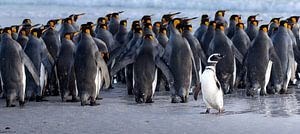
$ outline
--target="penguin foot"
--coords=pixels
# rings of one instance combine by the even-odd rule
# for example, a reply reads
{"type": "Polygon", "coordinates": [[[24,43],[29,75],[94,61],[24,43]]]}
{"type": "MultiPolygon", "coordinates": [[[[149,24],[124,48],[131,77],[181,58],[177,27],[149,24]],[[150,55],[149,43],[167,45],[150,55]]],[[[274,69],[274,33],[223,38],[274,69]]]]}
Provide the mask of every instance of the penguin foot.
{"type": "Polygon", "coordinates": [[[25,103],[25,101],[19,101],[19,103],[20,107],[24,107],[25,103]]]}
{"type": "Polygon", "coordinates": [[[101,104],[99,103],[98,103],[95,101],[91,101],[90,104],[90,106],[97,106],[101,104]]]}
{"type": "Polygon", "coordinates": [[[207,108],[205,114],[209,114],[210,112],[210,108],[207,108]]]}
{"type": "Polygon", "coordinates": [[[260,96],[266,96],[268,94],[266,92],[262,90],[261,92],[260,90],[260,96]]]}
{"type": "Polygon", "coordinates": [[[12,103],[10,100],[6,100],[6,107],[15,107],[17,105],[13,104],[12,103]]]}
{"type": "Polygon", "coordinates": [[[140,104],[143,103],[143,100],[137,97],[135,99],[136,103],[140,104]]]}
{"type": "Polygon", "coordinates": [[[224,113],[225,109],[221,108],[223,109],[219,109],[219,114],[224,113]]]}
{"type": "Polygon", "coordinates": [[[149,99],[144,103],[153,103],[155,102],[151,99],[149,99]]]}
{"type": "Polygon", "coordinates": [[[103,98],[101,97],[97,97],[96,100],[103,100],[103,98]]]}
{"type": "Polygon", "coordinates": [[[45,97],[40,96],[36,96],[36,102],[38,102],[49,101],[43,98],[45,97]]]}
{"type": "Polygon", "coordinates": [[[181,97],[181,99],[180,103],[188,103],[188,101],[187,97],[181,97]]]}
{"type": "Polygon", "coordinates": [[[280,89],[280,94],[287,94],[287,90],[283,89],[281,91],[280,89]]]}
{"type": "Polygon", "coordinates": [[[179,103],[179,101],[175,96],[173,99],[172,97],[171,103],[179,103]]]}

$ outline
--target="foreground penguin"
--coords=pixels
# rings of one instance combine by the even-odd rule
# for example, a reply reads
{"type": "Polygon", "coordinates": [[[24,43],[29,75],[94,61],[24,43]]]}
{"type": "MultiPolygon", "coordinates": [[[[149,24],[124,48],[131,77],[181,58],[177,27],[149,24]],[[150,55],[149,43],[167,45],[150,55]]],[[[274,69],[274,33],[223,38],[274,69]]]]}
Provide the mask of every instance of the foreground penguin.
{"type": "Polygon", "coordinates": [[[214,53],[209,57],[207,61],[207,65],[205,68],[203,73],[201,77],[201,88],[202,92],[203,100],[207,108],[206,113],[209,113],[211,108],[213,108],[219,111],[219,113],[222,113],[224,111],[223,102],[223,93],[220,82],[218,80],[216,74],[216,65],[218,62],[220,60],[224,58],[224,56],[218,53],[214,53]]]}
{"type": "MultiPolygon", "coordinates": [[[[104,77],[104,80],[106,88],[110,85],[110,77],[108,71],[108,69],[104,60],[102,58],[100,53],[105,52],[105,47],[104,49],[103,47],[104,51],[100,52],[96,43],[92,36],[90,35],[92,29],[85,24],[83,24],[81,28],[81,38],[77,46],[77,48],[75,56],[75,63],[74,63],[77,85],[77,87],[82,106],[87,105],[87,101],[90,101],[90,105],[93,106],[98,105],[100,104],[96,103],[96,99],[99,94],[100,88],[102,87],[103,79],[104,77]]],[[[107,53],[107,49],[106,47],[106,51],[107,53]]]]}
{"type": "Polygon", "coordinates": [[[225,94],[230,93],[232,93],[233,89],[233,86],[235,82],[236,74],[236,63],[235,56],[238,60],[238,61],[242,63],[243,59],[244,58],[239,58],[235,50],[235,47],[232,42],[225,34],[225,28],[223,24],[222,23],[218,23],[216,29],[215,34],[210,44],[208,52],[208,55],[215,53],[219,53],[227,56],[221,61],[220,61],[216,68],[217,70],[217,76],[220,81],[221,85],[222,88],[225,94]]]}
{"type": "Polygon", "coordinates": [[[154,96],[157,80],[157,75],[158,67],[166,77],[170,84],[173,84],[174,79],[172,74],[168,67],[165,64],[160,58],[160,54],[159,47],[155,40],[154,35],[150,34],[147,34],[143,36],[142,43],[140,46],[132,56],[127,56],[113,67],[111,74],[113,75],[118,71],[124,67],[128,66],[129,64],[133,64],[133,85],[134,85],[133,89],[135,97],[136,102],[139,103],[152,103],[153,101],[153,94],[154,96]]]}
{"type": "Polygon", "coordinates": [[[29,58],[24,52],[21,47],[17,42],[12,39],[11,32],[11,28],[4,28],[4,30],[2,34],[2,39],[0,43],[0,68],[3,84],[3,88],[5,93],[6,99],[6,105],[7,107],[11,107],[15,106],[14,101],[17,95],[18,96],[19,104],[22,107],[25,103],[25,93],[26,81],[25,66],[30,73],[26,75],[31,75],[36,85],[39,85],[39,79],[38,72],[29,58]]]}
{"type": "MultiPolygon", "coordinates": [[[[259,31],[257,36],[253,41],[251,46],[249,49],[244,65],[246,66],[247,74],[246,84],[247,94],[249,96],[253,96],[259,93],[261,94],[259,95],[266,95],[267,93],[267,89],[266,89],[269,82],[272,67],[278,74],[282,74],[282,72],[280,60],[277,55],[274,49],[272,41],[269,37],[267,31],[268,33],[268,25],[263,25],[259,27],[259,31]]],[[[277,81],[275,86],[280,86],[281,81],[282,77],[281,76],[277,76],[277,81]]]]}
{"type": "MultiPolygon", "coordinates": [[[[292,68],[294,68],[294,66],[293,62],[295,61],[293,49],[293,43],[291,38],[288,32],[287,25],[288,27],[288,22],[284,20],[283,19],[280,23],[278,30],[278,31],[272,38],[273,44],[276,52],[281,62],[282,68],[283,77],[282,90],[279,92],[283,93],[287,93],[288,87],[288,85],[292,76],[292,68]]],[[[280,73],[278,72],[271,72],[274,73],[280,73]]]]}
{"type": "Polygon", "coordinates": [[[72,38],[78,33],[66,33],[64,36],[61,40],[62,45],[58,56],[57,64],[57,68],[59,83],[61,98],[63,102],[66,101],[67,96],[70,94],[72,95],[72,102],[76,102],[77,100],[76,95],[77,97],[77,91],[75,81],[74,63],[75,51],[75,45],[72,40],[72,38]]]}
{"type": "MultiPolygon", "coordinates": [[[[31,31],[28,42],[24,50],[25,52],[32,61],[34,65],[39,73],[39,75],[40,85],[38,85],[32,80],[34,80],[30,75],[26,75],[26,94],[30,99],[34,99],[34,97],[36,97],[36,101],[42,101],[43,91],[47,82],[47,74],[51,73],[51,70],[54,63],[53,59],[49,53],[44,42],[41,37],[44,30],[42,27],[40,28],[35,28],[31,31]]],[[[28,74],[28,71],[26,71],[26,74],[28,74]]]]}
{"type": "MultiPolygon", "coordinates": [[[[195,73],[196,71],[197,73],[192,51],[188,42],[181,34],[177,28],[176,30],[176,27],[181,25],[181,19],[177,18],[176,18],[169,22],[168,28],[170,32],[170,37],[167,45],[166,46],[166,50],[164,56],[164,58],[167,63],[167,65],[169,65],[173,75],[174,75],[174,88],[171,92],[172,103],[177,103],[179,102],[177,98],[178,95],[181,99],[180,103],[181,102],[184,103],[188,103],[189,90],[191,86],[193,68],[195,73]]],[[[197,86],[200,82],[199,81],[199,76],[196,80],[197,86]]],[[[199,75],[195,75],[196,77],[199,75]]]]}

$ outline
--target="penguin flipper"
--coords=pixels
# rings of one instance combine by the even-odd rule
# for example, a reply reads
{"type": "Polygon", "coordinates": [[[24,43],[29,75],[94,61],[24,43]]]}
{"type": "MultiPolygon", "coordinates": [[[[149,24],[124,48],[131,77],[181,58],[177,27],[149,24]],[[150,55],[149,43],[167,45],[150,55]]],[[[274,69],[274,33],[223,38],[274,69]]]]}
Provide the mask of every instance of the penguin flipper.
{"type": "Polygon", "coordinates": [[[233,45],[230,46],[232,46],[232,50],[236,59],[242,64],[243,64],[243,61],[244,57],[237,48],[233,45]]]}
{"type": "Polygon", "coordinates": [[[157,57],[155,64],[156,62],[156,67],[158,67],[160,69],[167,79],[170,85],[173,85],[174,81],[174,77],[171,71],[167,65],[158,57],[158,59],[157,57]]]}
{"type": "Polygon", "coordinates": [[[272,46],[269,51],[270,59],[274,64],[273,63],[272,70],[275,69],[277,73],[278,76],[277,77],[279,82],[282,82],[283,80],[283,76],[282,67],[280,59],[277,54],[273,46],[272,46]]]}
{"type": "Polygon", "coordinates": [[[100,52],[108,52],[107,46],[106,43],[101,40],[97,38],[93,38],[93,39],[97,46],[100,52]]]}
{"type": "Polygon", "coordinates": [[[124,47],[120,47],[115,49],[110,53],[110,57],[107,63],[109,65],[111,65],[113,61],[114,60],[118,57],[120,57],[118,56],[122,53],[123,49],[122,48],[124,47]]]}
{"type": "Polygon", "coordinates": [[[30,59],[23,50],[20,50],[20,54],[22,59],[23,64],[25,65],[27,69],[30,73],[33,79],[38,86],[40,85],[39,77],[39,73],[30,59]]]}
{"type": "Polygon", "coordinates": [[[102,74],[104,78],[105,83],[105,87],[108,88],[110,85],[110,77],[109,73],[108,68],[105,61],[102,59],[99,52],[97,52],[96,55],[96,62],[98,67],[100,67],[102,74]]]}
{"type": "Polygon", "coordinates": [[[293,45],[293,49],[295,61],[298,63],[300,63],[300,53],[299,48],[295,45],[293,45]]]}
{"type": "Polygon", "coordinates": [[[116,74],[117,72],[126,67],[126,66],[135,62],[135,58],[133,57],[128,56],[126,57],[125,57],[121,60],[117,62],[116,63],[112,68],[110,73],[111,75],[112,76],[116,74]]]}

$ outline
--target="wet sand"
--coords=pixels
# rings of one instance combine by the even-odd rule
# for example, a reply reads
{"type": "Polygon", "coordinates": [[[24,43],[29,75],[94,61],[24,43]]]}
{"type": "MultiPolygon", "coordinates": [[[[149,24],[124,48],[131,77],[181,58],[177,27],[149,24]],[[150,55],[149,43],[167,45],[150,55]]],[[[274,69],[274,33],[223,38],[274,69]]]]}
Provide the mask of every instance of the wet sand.
{"type": "Polygon", "coordinates": [[[18,106],[13,108],[5,108],[5,100],[0,99],[0,133],[18,133],[22,134],[33,133],[37,133],[41,134],[48,133],[66,134],[73,133],[101,133],[105,134],[130,133],[145,133],[164,134],[168,133],[207,134],[218,133],[231,134],[235,133],[252,134],[271,134],[278,133],[282,134],[289,133],[298,133],[300,129],[299,125],[300,121],[299,111],[300,89],[293,89],[292,94],[280,95],[271,95],[263,97],[247,97],[242,89],[236,93],[231,95],[226,95],[224,100],[225,104],[225,113],[218,115],[216,110],[211,110],[212,114],[202,114],[205,110],[205,106],[202,100],[194,101],[191,95],[189,103],[171,104],[168,92],[160,92],[156,94],[153,104],[135,104],[133,96],[126,95],[127,91],[124,85],[116,85],[116,89],[101,91],[101,96],[104,99],[99,101],[101,105],[93,107],[89,106],[82,107],[79,103],[62,103],[59,97],[48,97],[48,102],[28,102],[22,109],[18,106]]]}

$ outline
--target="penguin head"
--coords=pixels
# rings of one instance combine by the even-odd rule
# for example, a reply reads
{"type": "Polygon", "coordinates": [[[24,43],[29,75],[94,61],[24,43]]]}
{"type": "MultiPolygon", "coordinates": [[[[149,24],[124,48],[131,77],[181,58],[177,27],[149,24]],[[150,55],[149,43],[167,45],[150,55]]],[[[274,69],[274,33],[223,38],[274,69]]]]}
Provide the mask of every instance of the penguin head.
{"type": "Polygon", "coordinates": [[[5,27],[4,29],[3,27],[2,33],[6,33],[10,35],[12,35],[12,28],[10,27],[5,27]]]}
{"type": "Polygon", "coordinates": [[[19,32],[19,35],[26,36],[28,36],[28,33],[25,28],[21,28],[19,32]]]}
{"type": "Polygon", "coordinates": [[[260,15],[258,14],[254,15],[252,15],[247,18],[247,22],[250,22],[256,20],[256,17],[260,15]]]}
{"type": "Polygon", "coordinates": [[[143,29],[151,29],[152,31],[153,28],[151,23],[147,23],[142,26],[144,26],[143,29]]]}
{"type": "Polygon", "coordinates": [[[257,27],[259,25],[259,21],[257,20],[254,20],[250,21],[250,23],[251,24],[257,27]]]}
{"type": "Polygon", "coordinates": [[[156,28],[160,28],[161,26],[161,22],[157,22],[159,21],[155,22],[154,21],[153,28],[155,25],[156,28]]]}
{"type": "Polygon", "coordinates": [[[98,25],[102,24],[106,24],[106,20],[105,17],[100,17],[97,19],[97,23],[98,25]]]}
{"type": "Polygon", "coordinates": [[[119,14],[121,13],[118,12],[114,12],[116,13],[112,13],[110,18],[113,19],[111,18],[116,19],[118,20],[120,18],[119,14]]]}
{"type": "Polygon", "coordinates": [[[32,21],[29,19],[24,19],[22,22],[22,24],[30,24],[31,26],[32,21]]]}
{"type": "Polygon", "coordinates": [[[165,27],[161,27],[159,31],[159,33],[161,33],[165,35],[167,35],[167,29],[165,27]]]}
{"type": "Polygon", "coordinates": [[[184,27],[184,31],[188,31],[192,32],[192,25],[185,25],[184,27]]]}
{"type": "Polygon", "coordinates": [[[294,24],[297,24],[299,20],[299,18],[300,16],[292,16],[289,18],[287,19],[294,24]]]}
{"type": "Polygon", "coordinates": [[[216,25],[216,29],[218,29],[224,32],[225,31],[225,27],[223,23],[217,23],[216,25]]]}
{"type": "Polygon", "coordinates": [[[148,39],[149,40],[153,41],[154,40],[154,36],[151,34],[145,34],[143,37],[144,40],[148,39]]]}
{"type": "Polygon", "coordinates": [[[138,27],[134,29],[133,30],[134,33],[142,34],[143,32],[142,28],[138,27]]]}
{"type": "Polygon", "coordinates": [[[81,13],[79,14],[73,14],[69,16],[75,23],[80,17],[80,16],[85,15],[85,13],[81,13]]]}
{"type": "Polygon", "coordinates": [[[209,19],[207,18],[205,18],[201,20],[201,24],[208,26],[209,24],[209,19]]]}
{"type": "Polygon", "coordinates": [[[280,18],[272,18],[270,21],[270,23],[275,23],[279,25],[281,23],[279,23],[281,18],[283,17],[278,17],[280,18]]]}
{"type": "Polygon", "coordinates": [[[266,34],[268,31],[268,29],[269,25],[265,24],[267,25],[261,25],[259,28],[260,31],[264,31],[266,34]]]}
{"type": "Polygon", "coordinates": [[[30,34],[37,38],[40,38],[41,37],[43,33],[46,29],[44,26],[42,26],[38,28],[33,28],[30,33],[32,33],[30,34]]]}
{"type": "Polygon", "coordinates": [[[217,28],[216,27],[217,24],[216,21],[210,21],[209,23],[209,27],[217,28]]]}
{"type": "Polygon", "coordinates": [[[138,20],[136,20],[132,22],[131,26],[131,30],[135,30],[134,29],[142,26],[140,26],[140,21],[138,20]]]}
{"type": "Polygon", "coordinates": [[[106,22],[109,22],[112,16],[112,14],[110,13],[105,16],[106,22]]]}
{"type": "Polygon", "coordinates": [[[71,25],[73,24],[73,22],[72,18],[68,17],[64,19],[63,18],[63,22],[71,25]]]}
{"type": "Polygon", "coordinates": [[[47,26],[48,24],[50,28],[54,29],[57,24],[61,23],[62,20],[60,19],[56,19],[54,20],[50,20],[47,22],[47,26]]]}
{"type": "Polygon", "coordinates": [[[82,33],[90,34],[91,35],[92,30],[92,26],[91,28],[88,24],[82,24],[80,29],[82,33]]]}
{"type": "Polygon", "coordinates": [[[101,29],[108,30],[107,25],[108,24],[100,24],[100,26],[99,26],[101,29]]]}
{"type": "Polygon", "coordinates": [[[199,17],[193,17],[191,18],[183,18],[181,23],[182,23],[183,26],[188,25],[189,25],[189,23],[193,20],[197,19],[199,17]]]}
{"type": "Polygon", "coordinates": [[[121,20],[120,23],[120,25],[126,27],[127,25],[127,19],[123,20],[121,20]]]}
{"type": "Polygon", "coordinates": [[[152,23],[152,21],[151,16],[153,15],[144,15],[141,20],[142,24],[148,23],[152,23]]]}
{"type": "Polygon", "coordinates": [[[241,15],[235,15],[235,14],[231,16],[230,19],[231,20],[236,21],[234,22],[238,23],[241,17],[239,16],[241,15]]]}
{"type": "Polygon", "coordinates": [[[12,27],[11,25],[12,33],[18,33],[20,26],[21,25],[13,25],[12,27]]]}
{"type": "Polygon", "coordinates": [[[292,25],[289,23],[287,23],[287,28],[291,30],[292,30],[292,25]]]}
{"type": "Polygon", "coordinates": [[[244,23],[239,23],[235,25],[237,26],[235,27],[242,29],[244,29],[245,28],[244,23]]]}
{"type": "Polygon", "coordinates": [[[174,13],[166,14],[163,15],[161,21],[163,25],[164,23],[164,25],[169,23],[173,18],[174,16],[181,13],[182,12],[178,12],[174,13]]]}
{"type": "Polygon", "coordinates": [[[288,28],[288,21],[284,20],[281,20],[280,23],[279,27],[280,26],[284,26],[282,27],[288,28]]]}
{"type": "Polygon", "coordinates": [[[201,20],[206,19],[210,20],[209,19],[209,16],[207,14],[203,14],[201,17],[201,20]]]}
{"type": "Polygon", "coordinates": [[[172,25],[175,27],[173,28],[178,28],[178,25],[179,27],[182,22],[182,19],[180,18],[175,18],[171,21],[169,22],[173,24],[172,25]]]}
{"type": "Polygon", "coordinates": [[[219,53],[215,53],[211,55],[210,55],[207,61],[207,63],[214,65],[218,63],[218,61],[224,58],[225,56],[219,53]]]}
{"type": "Polygon", "coordinates": [[[93,22],[88,22],[86,23],[88,26],[89,27],[93,30],[94,30],[94,26],[95,26],[93,22]]]}
{"type": "Polygon", "coordinates": [[[64,38],[66,38],[68,40],[72,40],[74,36],[75,36],[80,32],[68,32],[64,34],[64,38]]]}
{"type": "Polygon", "coordinates": [[[221,16],[224,17],[225,16],[225,12],[230,10],[219,10],[215,13],[215,17],[221,16]]]}

